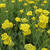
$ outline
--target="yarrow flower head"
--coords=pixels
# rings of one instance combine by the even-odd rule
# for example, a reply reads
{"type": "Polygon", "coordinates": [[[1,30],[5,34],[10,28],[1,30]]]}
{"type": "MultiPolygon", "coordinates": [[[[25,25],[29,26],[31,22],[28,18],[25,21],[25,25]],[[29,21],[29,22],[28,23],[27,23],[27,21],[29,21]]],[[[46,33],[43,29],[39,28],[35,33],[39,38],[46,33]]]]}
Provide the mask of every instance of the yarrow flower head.
{"type": "Polygon", "coordinates": [[[26,18],[21,18],[21,21],[24,22],[28,22],[28,19],[26,18]]]}
{"type": "Polygon", "coordinates": [[[38,24],[40,28],[44,28],[42,29],[46,28],[46,24],[44,23],[39,22],[38,24]]]}
{"type": "Polygon", "coordinates": [[[10,36],[7,35],[7,33],[5,33],[0,36],[3,38],[1,38],[3,41],[4,46],[5,45],[9,45],[10,46],[14,45],[14,44],[10,36]]]}
{"type": "Polygon", "coordinates": [[[48,23],[48,18],[49,20],[48,16],[46,16],[42,14],[39,16],[39,21],[42,23],[48,23]]]}
{"type": "Polygon", "coordinates": [[[15,0],[11,0],[12,3],[15,3],[15,0]]]}
{"type": "Polygon", "coordinates": [[[30,44],[25,44],[24,48],[27,50],[36,50],[36,47],[34,45],[30,44]]]}
{"type": "Polygon", "coordinates": [[[30,27],[30,25],[28,24],[21,24],[20,26],[20,30],[27,31],[30,27]]]}
{"type": "Polygon", "coordinates": [[[32,16],[32,11],[28,11],[26,15],[28,16],[32,16]]]}
{"type": "Polygon", "coordinates": [[[21,9],[20,11],[21,15],[24,11],[24,9],[21,9]]]}
{"type": "Polygon", "coordinates": [[[12,28],[13,27],[13,23],[11,22],[7,19],[6,19],[2,25],[3,30],[4,29],[8,28],[12,28]]]}
{"type": "Polygon", "coordinates": [[[6,4],[4,3],[0,3],[0,8],[5,8],[6,6],[6,4]]]}
{"type": "Polygon", "coordinates": [[[20,30],[24,31],[23,32],[24,37],[26,35],[27,35],[31,34],[30,25],[28,24],[21,24],[20,26],[20,30]]]}
{"type": "Polygon", "coordinates": [[[1,37],[2,40],[6,40],[8,37],[7,33],[5,33],[1,35],[2,39],[1,37]]]}
{"type": "Polygon", "coordinates": [[[18,17],[16,17],[15,20],[16,22],[20,22],[22,20],[18,17]]]}
{"type": "Polygon", "coordinates": [[[49,11],[48,10],[44,10],[41,12],[45,15],[48,15],[49,13],[49,11]]]}
{"type": "Polygon", "coordinates": [[[47,48],[43,48],[40,50],[49,50],[47,48]]]}
{"type": "Polygon", "coordinates": [[[35,14],[41,14],[43,10],[40,8],[35,10],[35,14]]]}
{"type": "Polygon", "coordinates": [[[36,18],[34,17],[32,17],[32,19],[34,22],[36,18]]]}
{"type": "Polygon", "coordinates": [[[48,3],[47,0],[44,0],[43,3],[46,4],[48,3]]]}

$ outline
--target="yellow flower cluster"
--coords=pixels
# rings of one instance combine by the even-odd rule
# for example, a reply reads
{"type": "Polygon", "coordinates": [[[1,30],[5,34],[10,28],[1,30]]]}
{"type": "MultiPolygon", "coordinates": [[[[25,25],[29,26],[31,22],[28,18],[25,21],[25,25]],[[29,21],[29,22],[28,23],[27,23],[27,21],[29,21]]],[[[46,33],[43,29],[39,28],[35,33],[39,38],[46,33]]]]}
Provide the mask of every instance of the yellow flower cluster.
{"type": "Polygon", "coordinates": [[[28,24],[21,24],[20,26],[20,30],[24,31],[23,32],[24,37],[26,35],[27,35],[31,34],[30,25],[28,24]]]}
{"type": "Polygon", "coordinates": [[[33,6],[34,10],[35,9],[39,8],[37,6],[33,6]]]}
{"type": "Polygon", "coordinates": [[[49,12],[48,10],[44,10],[40,8],[35,10],[35,14],[40,14],[39,18],[39,22],[38,25],[42,28],[46,28],[46,26],[48,22],[49,16],[48,18],[49,12]]]}
{"type": "Polygon", "coordinates": [[[13,23],[11,22],[8,21],[10,20],[6,19],[2,25],[3,30],[4,29],[11,28],[13,27],[13,23]]]}
{"type": "Polygon", "coordinates": [[[47,24],[48,22],[48,16],[46,16],[42,14],[39,16],[39,20],[42,24],[43,23],[47,24]]]}
{"type": "Polygon", "coordinates": [[[0,36],[2,37],[1,40],[3,40],[3,44],[5,45],[9,45],[10,46],[14,45],[14,44],[10,36],[7,35],[7,33],[5,33],[0,36]]]}
{"type": "Polygon", "coordinates": [[[38,24],[35,24],[36,29],[38,26],[38,24]]]}
{"type": "Polygon", "coordinates": [[[6,6],[6,4],[4,3],[0,3],[0,8],[5,8],[6,6]]]}
{"type": "Polygon", "coordinates": [[[48,10],[44,10],[41,12],[45,15],[49,15],[50,12],[48,10]]]}
{"type": "Polygon", "coordinates": [[[24,50],[36,50],[36,47],[34,45],[30,44],[25,44],[24,48],[26,49],[24,50]]]}
{"type": "Polygon", "coordinates": [[[22,20],[18,17],[16,17],[15,20],[16,22],[20,22],[22,20]]]}
{"type": "Polygon", "coordinates": [[[15,3],[15,0],[11,0],[12,3],[15,3]]]}
{"type": "Polygon", "coordinates": [[[26,0],[26,2],[30,4],[34,4],[35,2],[30,0],[26,0]]]}
{"type": "Polygon", "coordinates": [[[28,22],[28,19],[26,18],[21,18],[21,21],[24,22],[28,22]]]}
{"type": "Polygon", "coordinates": [[[22,18],[16,17],[15,20],[17,22],[25,22],[23,23],[28,22],[28,19],[26,18],[22,18]]]}
{"type": "Polygon", "coordinates": [[[32,17],[32,19],[34,22],[36,18],[34,17],[32,17]]]}
{"type": "Polygon", "coordinates": [[[44,10],[40,8],[35,10],[35,14],[41,14],[48,15],[49,13],[49,11],[48,10],[44,10]]]}
{"type": "Polygon", "coordinates": [[[47,48],[43,48],[40,50],[49,50],[47,48]]]}
{"type": "Polygon", "coordinates": [[[20,11],[21,15],[24,11],[24,9],[21,9],[20,11]]]}
{"type": "Polygon", "coordinates": [[[32,11],[28,11],[26,15],[28,16],[32,16],[32,11]]]}
{"type": "Polygon", "coordinates": [[[47,0],[44,0],[43,3],[46,4],[48,3],[47,0]]]}
{"type": "Polygon", "coordinates": [[[48,16],[46,16],[42,14],[39,16],[39,21],[41,22],[38,23],[41,28],[46,28],[46,24],[48,23],[48,18],[49,20],[48,16]]]}
{"type": "Polygon", "coordinates": [[[24,6],[27,6],[27,3],[24,3],[24,6]]]}
{"type": "Polygon", "coordinates": [[[22,2],[24,0],[19,0],[17,1],[22,2]]]}
{"type": "Polygon", "coordinates": [[[35,14],[41,14],[43,10],[40,8],[35,10],[35,14]]]}

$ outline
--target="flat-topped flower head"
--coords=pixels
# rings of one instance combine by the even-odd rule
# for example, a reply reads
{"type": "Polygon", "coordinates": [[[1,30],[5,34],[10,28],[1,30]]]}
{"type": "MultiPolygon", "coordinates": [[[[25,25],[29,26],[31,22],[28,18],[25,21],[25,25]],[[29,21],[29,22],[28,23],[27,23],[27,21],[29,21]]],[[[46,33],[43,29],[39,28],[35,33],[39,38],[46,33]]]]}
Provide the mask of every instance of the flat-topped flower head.
{"type": "Polygon", "coordinates": [[[2,40],[6,40],[8,37],[7,33],[5,33],[1,35],[2,39],[1,37],[2,40]]]}
{"type": "Polygon", "coordinates": [[[30,44],[25,44],[24,48],[26,49],[24,50],[36,50],[36,47],[34,45],[30,44]]]}
{"type": "Polygon", "coordinates": [[[21,21],[25,23],[26,22],[28,22],[28,19],[26,18],[21,18],[21,21]]]}
{"type": "Polygon", "coordinates": [[[21,14],[24,13],[24,9],[21,9],[20,12],[21,14]]]}
{"type": "Polygon", "coordinates": [[[6,34],[8,33],[5,33],[1,35],[1,40],[3,40],[3,44],[6,45],[10,46],[14,45],[14,44],[10,36],[8,35],[6,34]]]}
{"type": "Polygon", "coordinates": [[[17,1],[22,2],[24,0],[19,0],[17,1]]]}
{"type": "Polygon", "coordinates": [[[15,0],[11,0],[12,3],[15,3],[15,0]]]}
{"type": "Polygon", "coordinates": [[[20,26],[20,30],[27,31],[30,27],[30,25],[28,24],[21,24],[20,26]]]}
{"type": "Polygon", "coordinates": [[[49,17],[42,14],[39,16],[39,21],[42,23],[48,23],[48,21],[49,17]]]}
{"type": "Polygon", "coordinates": [[[22,32],[24,36],[29,35],[31,34],[30,25],[28,24],[21,24],[20,26],[20,30],[24,31],[22,32]]]}
{"type": "Polygon", "coordinates": [[[0,8],[5,8],[6,6],[6,4],[4,3],[0,3],[0,8]]]}
{"type": "Polygon", "coordinates": [[[32,16],[32,11],[28,11],[26,15],[28,16],[32,16]]]}
{"type": "Polygon", "coordinates": [[[41,12],[45,15],[49,15],[50,12],[48,10],[44,10],[41,12]]]}
{"type": "Polygon", "coordinates": [[[3,30],[4,29],[11,28],[13,27],[13,23],[11,22],[7,19],[6,19],[2,25],[3,30]]]}
{"type": "Polygon", "coordinates": [[[43,3],[46,4],[48,3],[47,0],[44,0],[43,3]]]}
{"type": "Polygon", "coordinates": [[[16,22],[20,22],[22,20],[18,17],[16,17],[15,20],[16,22]]]}
{"type": "Polygon", "coordinates": [[[40,8],[35,10],[35,14],[41,14],[43,10],[40,8]]]}
{"type": "Polygon", "coordinates": [[[40,50],[49,50],[47,48],[43,48],[40,50]]]}

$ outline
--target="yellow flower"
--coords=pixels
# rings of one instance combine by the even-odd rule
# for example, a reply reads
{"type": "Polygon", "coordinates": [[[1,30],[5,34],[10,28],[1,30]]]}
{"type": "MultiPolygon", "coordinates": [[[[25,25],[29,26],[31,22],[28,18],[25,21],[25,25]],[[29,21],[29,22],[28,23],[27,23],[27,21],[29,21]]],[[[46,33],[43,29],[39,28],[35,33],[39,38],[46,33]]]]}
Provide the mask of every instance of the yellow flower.
{"type": "Polygon", "coordinates": [[[6,4],[4,3],[0,3],[0,8],[5,8],[6,6],[6,4]]]}
{"type": "Polygon", "coordinates": [[[32,20],[35,21],[35,17],[32,17],[32,20]]]}
{"type": "Polygon", "coordinates": [[[28,1],[29,4],[34,4],[36,2],[32,1],[28,1]]]}
{"type": "Polygon", "coordinates": [[[8,46],[12,45],[11,46],[14,44],[10,36],[7,35],[7,33],[5,33],[0,36],[3,38],[1,38],[3,41],[4,46],[5,45],[10,45],[8,46]]]}
{"type": "Polygon", "coordinates": [[[30,44],[25,44],[24,48],[27,50],[36,50],[36,47],[34,45],[30,44]]]}
{"type": "Polygon", "coordinates": [[[20,11],[21,15],[24,11],[24,9],[21,9],[20,11]]]}
{"type": "Polygon", "coordinates": [[[42,32],[44,32],[43,28],[41,31],[42,32]]]}
{"type": "Polygon", "coordinates": [[[19,0],[17,1],[22,2],[24,0],[19,0]]]}
{"type": "Polygon", "coordinates": [[[48,16],[46,16],[42,14],[39,16],[39,21],[42,23],[48,23],[48,18],[49,20],[48,16]]]}
{"type": "Polygon", "coordinates": [[[21,21],[24,22],[28,22],[28,19],[24,18],[22,18],[21,21]]]}
{"type": "Polygon", "coordinates": [[[47,48],[43,48],[40,50],[49,50],[47,48]]]}
{"type": "Polygon", "coordinates": [[[30,26],[29,24],[21,24],[20,26],[20,30],[25,31],[29,30],[30,26]]]}
{"type": "Polygon", "coordinates": [[[4,39],[3,44],[6,45],[10,46],[14,46],[14,44],[10,36],[5,40],[4,39]]]}
{"type": "Polygon", "coordinates": [[[21,24],[20,26],[20,30],[24,31],[23,32],[24,37],[25,36],[31,34],[30,25],[28,24],[21,24]]]}
{"type": "Polygon", "coordinates": [[[10,44],[12,40],[11,41],[11,37],[7,36],[9,37],[7,39],[3,41],[4,45],[9,45],[10,44]]]}
{"type": "Polygon", "coordinates": [[[35,10],[35,14],[41,14],[42,13],[42,9],[40,8],[35,10]]]}
{"type": "Polygon", "coordinates": [[[38,26],[38,24],[35,24],[36,29],[38,26]]]}
{"type": "Polygon", "coordinates": [[[49,28],[47,32],[48,32],[49,35],[50,33],[50,29],[49,28]]]}
{"type": "Polygon", "coordinates": [[[27,6],[27,3],[24,3],[24,6],[27,6]]]}
{"type": "Polygon", "coordinates": [[[15,0],[11,0],[12,3],[15,3],[15,0]]]}
{"type": "Polygon", "coordinates": [[[11,22],[9,22],[9,23],[10,26],[8,27],[12,28],[13,27],[13,23],[11,22]]]}
{"type": "Polygon", "coordinates": [[[6,19],[2,25],[3,30],[4,29],[8,28],[12,28],[13,27],[13,23],[11,21],[10,23],[8,19],[6,19]]]}
{"type": "Polygon", "coordinates": [[[20,22],[22,20],[18,17],[16,17],[15,20],[16,22],[20,22]]]}
{"type": "Polygon", "coordinates": [[[29,35],[31,34],[31,30],[29,29],[27,30],[22,32],[24,36],[29,35]]]}
{"type": "Polygon", "coordinates": [[[32,16],[32,11],[28,11],[26,15],[28,16],[32,16]]]}
{"type": "Polygon", "coordinates": [[[8,37],[7,33],[5,33],[1,35],[2,39],[1,37],[2,40],[6,40],[8,37]]]}
{"type": "Polygon", "coordinates": [[[48,15],[49,13],[49,11],[48,10],[44,10],[41,12],[45,15],[48,15]]]}
{"type": "Polygon", "coordinates": [[[32,8],[36,9],[39,7],[35,6],[32,8]]]}
{"type": "Polygon", "coordinates": [[[47,0],[44,0],[43,3],[46,4],[48,3],[47,0]]]}
{"type": "Polygon", "coordinates": [[[42,22],[38,23],[39,27],[44,29],[45,27],[46,29],[46,24],[44,23],[40,23],[42,22]]]}

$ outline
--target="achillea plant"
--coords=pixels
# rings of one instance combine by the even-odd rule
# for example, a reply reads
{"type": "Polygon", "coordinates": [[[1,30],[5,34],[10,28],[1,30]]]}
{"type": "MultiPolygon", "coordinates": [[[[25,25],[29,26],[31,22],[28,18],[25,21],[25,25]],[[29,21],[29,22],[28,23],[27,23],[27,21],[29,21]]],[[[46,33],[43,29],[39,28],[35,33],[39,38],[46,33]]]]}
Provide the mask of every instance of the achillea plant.
{"type": "Polygon", "coordinates": [[[50,0],[0,0],[0,50],[50,50],[50,0]]]}

